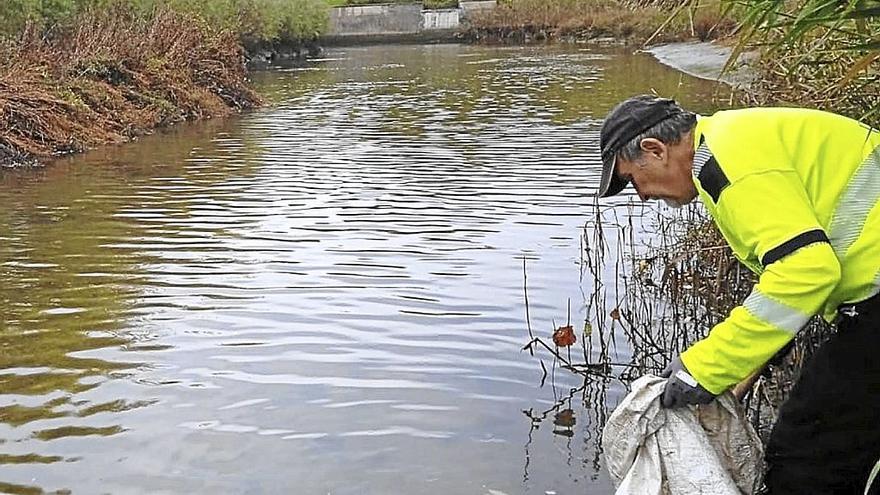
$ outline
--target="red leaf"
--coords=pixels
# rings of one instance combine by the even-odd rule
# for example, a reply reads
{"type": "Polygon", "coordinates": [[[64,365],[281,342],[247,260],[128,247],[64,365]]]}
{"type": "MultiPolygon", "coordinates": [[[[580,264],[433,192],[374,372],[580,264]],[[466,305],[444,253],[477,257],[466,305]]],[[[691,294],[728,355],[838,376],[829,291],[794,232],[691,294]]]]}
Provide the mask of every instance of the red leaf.
{"type": "Polygon", "coordinates": [[[555,330],[553,334],[553,340],[556,346],[561,347],[567,347],[573,345],[576,341],[576,337],[572,326],[562,326],[555,330]]]}

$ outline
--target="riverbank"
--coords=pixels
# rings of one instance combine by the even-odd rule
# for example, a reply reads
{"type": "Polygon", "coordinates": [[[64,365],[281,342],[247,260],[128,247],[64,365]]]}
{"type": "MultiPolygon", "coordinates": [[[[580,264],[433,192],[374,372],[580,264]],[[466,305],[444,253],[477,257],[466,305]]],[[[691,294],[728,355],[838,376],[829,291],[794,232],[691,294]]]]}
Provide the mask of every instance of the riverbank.
{"type": "Polygon", "coordinates": [[[735,21],[724,15],[720,2],[704,2],[689,9],[661,7],[648,3],[641,5],[609,0],[599,0],[587,2],[578,0],[522,0],[502,4],[490,11],[479,12],[472,16],[463,34],[465,39],[482,42],[525,43],[550,41],[573,42],[583,42],[600,39],[612,39],[621,44],[641,44],[649,41],[660,43],[689,40],[709,40],[729,35],[735,27],[735,21]]]}
{"type": "Polygon", "coordinates": [[[210,29],[199,17],[169,10],[162,10],[142,19],[120,9],[82,16],[74,25],[48,36],[35,30],[24,32],[16,42],[8,42],[0,48],[0,163],[7,166],[37,163],[42,160],[103,145],[129,141],[158,128],[182,121],[218,117],[259,105],[261,100],[248,84],[244,52],[237,38],[231,32],[210,29]]]}
{"type": "Polygon", "coordinates": [[[707,2],[687,11],[657,7],[650,4],[628,7],[616,2],[594,2],[560,1],[535,4],[527,0],[519,3],[502,4],[498,8],[475,15],[460,36],[472,42],[525,44],[547,42],[613,44],[641,47],[663,64],[694,77],[722,82],[737,90],[749,90],[759,79],[757,68],[757,52],[748,50],[738,55],[737,62],[728,67],[727,63],[734,50],[732,35],[736,27],[736,21],[725,13],[721,5],[707,2]]]}
{"type": "Polygon", "coordinates": [[[312,41],[326,29],[329,6],[324,0],[137,0],[41,2],[37,0],[7,0],[0,22],[0,166],[35,164],[59,156],[109,144],[126,142],[174,123],[219,117],[258,106],[262,99],[251,89],[247,64],[316,55],[321,51],[312,41]]]}
{"type": "Polygon", "coordinates": [[[754,51],[748,52],[739,57],[738,62],[725,70],[728,61],[733,52],[733,48],[724,44],[702,41],[689,41],[656,45],[644,50],[653,55],[660,63],[695,77],[722,82],[736,89],[747,90],[758,80],[758,74],[754,65],[757,55],[754,51]]]}

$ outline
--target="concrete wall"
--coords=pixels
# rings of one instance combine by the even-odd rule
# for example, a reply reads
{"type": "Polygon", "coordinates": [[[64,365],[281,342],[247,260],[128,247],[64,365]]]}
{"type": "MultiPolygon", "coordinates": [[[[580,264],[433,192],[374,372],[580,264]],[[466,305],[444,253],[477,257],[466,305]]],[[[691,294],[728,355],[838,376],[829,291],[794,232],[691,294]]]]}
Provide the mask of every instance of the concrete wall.
{"type": "Polygon", "coordinates": [[[497,6],[497,0],[483,0],[465,1],[463,0],[459,2],[461,13],[461,19],[466,22],[468,16],[481,11],[490,10],[497,6]]]}
{"type": "Polygon", "coordinates": [[[461,26],[462,22],[466,21],[467,15],[496,7],[496,0],[481,0],[477,1],[459,1],[460,8],[448,9],[424,10],[421,3],[405,4],[392,4],[340,7],[331,9],[328,31],[324,37],[325,41],[344,42],[348,40],[361,38],[365,39],[400,38],[431,38],[434,32],[434,38],[440,39],[461,26]]]}
{"type": "Polygon", "coordinates": [[[435,30],[448,30],[457,29],[460,24],[460,9],[439,9],[435,10],[423,10],[421,14],[422,16],[422,23],[421,28],[426,31],[435,30]]]}
{"type": "Polygon", "coordinates": [[[388,4],[386,5],[375,5],[343,7],[331,9],[328,35],[335,36],[361,35],[361,36],[415,33],[419,31],[422,20],[422,4],[388,4]]]}

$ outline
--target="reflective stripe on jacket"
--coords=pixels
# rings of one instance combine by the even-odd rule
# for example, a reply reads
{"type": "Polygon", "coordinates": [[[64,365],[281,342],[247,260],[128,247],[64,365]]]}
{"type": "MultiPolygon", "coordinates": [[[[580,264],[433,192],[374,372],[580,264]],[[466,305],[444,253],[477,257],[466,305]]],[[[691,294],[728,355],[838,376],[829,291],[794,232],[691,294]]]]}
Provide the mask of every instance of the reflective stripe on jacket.
{"type": "Polygon", "coordinates": [[[760,276],[750,296],[700,341],[681,354],[683,363],[704,388],[717,394],[742,380],[763,364],[796,335],[812,315],[819,314],[830,321],[841,303],[865,300],[880,290],[880,133],[854,120],[815,110],[784,108],[758,108],[720,112],[710,117],[699,117],[695,132],[694,178],[700,197],[737,257],[760,276]]]}

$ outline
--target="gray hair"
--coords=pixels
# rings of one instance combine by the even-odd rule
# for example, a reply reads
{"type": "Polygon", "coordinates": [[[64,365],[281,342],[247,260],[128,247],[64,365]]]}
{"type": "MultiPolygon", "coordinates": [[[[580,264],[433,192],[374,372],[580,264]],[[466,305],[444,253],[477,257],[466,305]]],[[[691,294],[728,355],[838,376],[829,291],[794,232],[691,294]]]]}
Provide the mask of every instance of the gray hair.
{"type": "Polygon", "coordinates": [[[626,143],[618,150],[617,157],[629,161],[636,161],[642,156],[641,141],[647,138],[654,138],[668,145],[676,144],[680,142],[682,138],[694,128],[696,124],[696,114],[685,110],[675,103],[672,108],[681,112],[662,121],[648,129],[626,143]]]}

